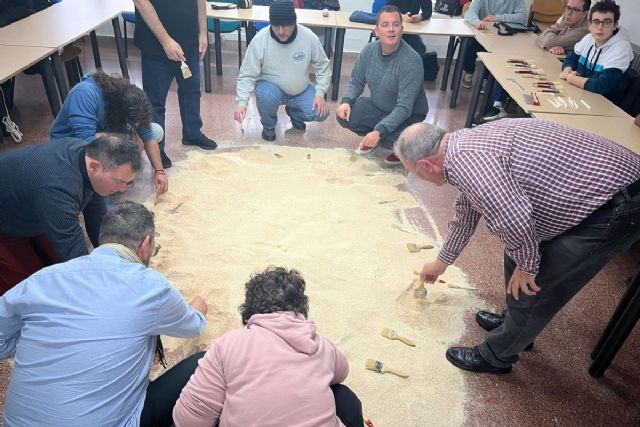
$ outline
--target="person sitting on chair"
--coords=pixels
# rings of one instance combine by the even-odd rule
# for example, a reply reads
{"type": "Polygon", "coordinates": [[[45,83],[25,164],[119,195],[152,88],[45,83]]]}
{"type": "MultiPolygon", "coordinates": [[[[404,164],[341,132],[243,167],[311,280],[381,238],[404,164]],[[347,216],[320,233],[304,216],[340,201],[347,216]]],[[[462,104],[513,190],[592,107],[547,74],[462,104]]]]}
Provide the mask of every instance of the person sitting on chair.
{"type": "MultiPolygon", "coordinates": [[[[386,5],[396,5],[402,14],[404,22],[411,23],[417,23],[431,18],[432,14],[432,4],[431,0],[389,0],[386,5]]],[[[426,47],[423,42],[421,36],[416,34],[403,34],[402,39],[408,43],[420,56],[422,58],[426,51],[426,47]]]]}

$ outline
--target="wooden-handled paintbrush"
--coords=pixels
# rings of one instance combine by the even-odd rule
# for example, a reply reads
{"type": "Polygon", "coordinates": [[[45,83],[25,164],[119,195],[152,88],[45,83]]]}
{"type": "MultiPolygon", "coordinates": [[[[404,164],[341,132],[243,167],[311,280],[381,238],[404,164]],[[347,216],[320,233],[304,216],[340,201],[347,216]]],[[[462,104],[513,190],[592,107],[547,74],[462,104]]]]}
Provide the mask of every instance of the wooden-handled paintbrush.
{"type": "Polygon", "coordinates": [[[381,335],[391,340],[396,340],[400,341],[409,346],[414,347],[415,347],[415,343],[411,340],[407,338],[402,337],[397,334],[395,330],[385,327],[383,327],[381,331],[381,335]]]}
{"type": "Polygon", "coordinates": [[[420,252],[420,250],[425,249],[430,249],[434,248],[434,246],[429,244],[420,245],[415,243],[407,243],[406,246],[409,252],[415,253],[416,252],[420,252]]]}
{"type": "Polygon", "coordinates": [[[192,77],[192,73],[189,68],[185,61],[181,61],[181,66],[180,68],[184,79],[188,79],[188,78],[192,77]]]}
{"type": "Polygon", "coordinates": [[[390,373],[402,378],[407,378],[410,376],[407,374],[405,374],[396,370],[391,369],[383,367],[383,363],[374,359],[368,358],[365,363],[365,368],[381,374],[390,373]]]}

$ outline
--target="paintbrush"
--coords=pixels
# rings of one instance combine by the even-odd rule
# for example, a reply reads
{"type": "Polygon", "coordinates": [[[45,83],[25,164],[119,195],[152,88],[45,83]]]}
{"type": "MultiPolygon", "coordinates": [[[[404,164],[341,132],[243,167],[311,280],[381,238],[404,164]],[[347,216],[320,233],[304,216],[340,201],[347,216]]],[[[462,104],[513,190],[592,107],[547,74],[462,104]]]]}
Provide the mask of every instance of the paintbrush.
{"type": "Polygon", "coordinates": [[[382,374],[386,373],[390,373],[403,378],[407,378],[410,376],[408,375],[392,369],[387,368],[383,368],[383,363],[379,361],[370,358],[365,361],[365,368],[382,374]]]}
{"type": "Polygon", "coordinates": [[[425,249],[430,249],[434,248],[434,246],[429,244],[421,245],[414,243],[407,243],[406,246],[409,252],[415,253],[416,252],[420,252],[420,250],[425,249]]]}
{"type": "Polygon", "coordinates": [[[395,330],[385,327],[383,327],[381,331],[381,335],[391,340],[398,340],[409,346],[414,347],[415,347],[415,343],[411,340],[400,336],[395,332],[395,330]]]}
{"type": "Polygon", "coordinates": [[[449,288],[460,289],[473,290],[477,290],[477,288],[475,287],[462,285],[456,284],[447,283],[447,287],[449,288]]]}
{"type": "Polygon", "coordinates": [[[185,61],[181,61],[181,66],[180,68],[184,79],[188,79],[188,78],[192,77],[192,73],[189,68],[185,61]]]}
{"type": "Polygon", "coordinates": [[[400,231],[418,236],[419,236],[419,234],[407,229],[400,226],[401,225],[393,224],[392,227],[400,231]]]}

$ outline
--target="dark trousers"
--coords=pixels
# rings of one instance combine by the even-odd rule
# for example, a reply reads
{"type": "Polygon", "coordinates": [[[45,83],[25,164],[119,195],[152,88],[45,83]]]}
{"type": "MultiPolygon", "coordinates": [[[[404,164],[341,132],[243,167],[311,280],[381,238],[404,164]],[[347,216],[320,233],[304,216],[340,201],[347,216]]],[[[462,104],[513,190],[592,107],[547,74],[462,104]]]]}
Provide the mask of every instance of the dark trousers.
{"type": "Polygon", "coordinates": [[[334,395],[336,410],[336,414],[338,417],[346,427],[364,427],[364,424],[362,410],[362,406],[360,401],[353,391],[343,384],[336,384],[331,386],[331,389],[334,395]]]}
{"type": "MultiPolygon", "coordinates": [[[[339,124],[357,134],[363,136],[374,130],[376,125],[389,114],[377,108],[369,97],[358,97],[351,107],[351,112],[349,121],[336,117],[339,124]]],[[[394,143],[405,128],[415,123],[423,122],[426,117],[424,114],[413,114],[402,123],[392,132],[381,139],[380,144],[384,149],[393,149],[394,143]]]]}
{"type": "Polygon", "coordinates": [[[173,423],[172,414],[175,404],[179,397],[182,390],[198,366],[198,361],[204,356],[205,352],[199,352],[185,359],[177,364],[155,380],[149,383],[144,404],[143,410],[141,414],[140,427],[171,427],[173,423]]]}
{"type": "Polygon", "coordinates": [[[486,51],[475,39],[471,38],[468,42],[468,47],[464,58],[462,58],[463,64],[463,70],[469,74],[473,74],[475,70],[475,65],[477,57],[477,53],[486,51]]]}
{"type": "Polygon", "coordinates": [[[402,39],[410,45],[420,56],[421,59],[426,52],[426,47],[422,40],[421,36],[414,34],[403,34],[402,39]]]}
{"type": "MultiPolygon", "coordinates": [[[[178,97],[179,107],[182,124],[182,135],[184,139],[196,139],[202,136],[202,122],[200,114],[200,99],[201,95],[200,84],[200,69],[198,49],[197,44],[192,47],[184,50],[187,64],[192,74],[191,78],[183,79],[180,62],[170,60],[166,58],[150,57],[143,54],[141,62],[143,88],[153,106],[153,122],[157,123],[165,130],[165,122],[166,100],[171,83],[175,79],[178,86],[178,97]]],[[[164,153],[165,145],[164,138],[160,143],[160,148],[164,153]]]]}
{"type": "Polygon", "coordinates": [[[25,237],[0,234],[0,296],[17,284],[42,268],[58,263],[59,259],[56,251],[45,234],[40,235],[33,237],[25,237]]]}
{"type": "MultiPolygon", "coordinates": [[[[578,225],[551,240],[542,242],[540,246],[541,260],[539,272],[536,278],[536,284],[542,289],[536,295],[530,296],[520,293],[520,301],[515,301],[511,295],[507,295],[507,308],[503,325],[486,334],[485,341],[478,347],[482,356],[493,365],[499,367],[507,367],[518,361],[518,354],[535,339],[560,309],[598,273],[614,256],[629,249],[640,237],[640,192],[632,197],[620,192],[608,203],[594,212],[578,225]]],[[[504,260],[505,282],[506,286],[516,266],[513,260],[505,255],[504,260]]]]}

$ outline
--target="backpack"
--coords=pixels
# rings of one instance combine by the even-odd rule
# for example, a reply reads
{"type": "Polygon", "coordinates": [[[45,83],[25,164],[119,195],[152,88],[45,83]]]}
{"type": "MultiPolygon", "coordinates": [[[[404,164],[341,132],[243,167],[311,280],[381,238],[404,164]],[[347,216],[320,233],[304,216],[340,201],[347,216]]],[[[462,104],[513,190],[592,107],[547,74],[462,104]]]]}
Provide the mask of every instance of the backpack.
{"type": "Polygon", "coordinates": [[[423,55],[422,62],[423,62],[424,78],[425,81],[435,81],[437,77],[439,71],[439,67],[437,63],[437,52],[428,52],[423,55]]]}
{"type": "Polygon", "coordinates": [[[435,9],[434,7],[435,12],[451,16],[460,15],[462,10],[461,1],[459,0],[437,0],[435,4],[435,9]]]}

